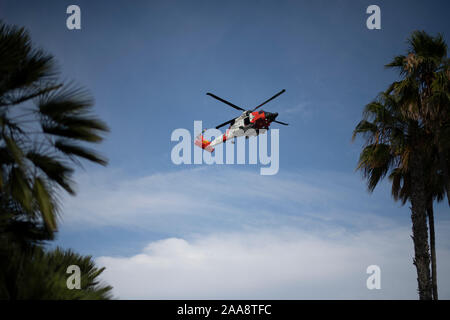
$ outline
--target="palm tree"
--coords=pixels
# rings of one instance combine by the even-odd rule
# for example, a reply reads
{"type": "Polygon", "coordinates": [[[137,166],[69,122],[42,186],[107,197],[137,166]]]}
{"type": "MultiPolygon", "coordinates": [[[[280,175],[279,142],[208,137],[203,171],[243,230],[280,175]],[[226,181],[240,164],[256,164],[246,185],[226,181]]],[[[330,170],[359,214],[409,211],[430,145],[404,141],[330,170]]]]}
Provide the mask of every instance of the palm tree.
{"type": "Polygon", "coordinates": [[[372,148],[363,149],[358,166],[369,179],[369,191],[373,189],[382,177],[391,169],[392,192],[395,199],[401,199],[404,204],[408,199],[411,203],[415,252],[415,262],[418,274],[420,299],[438,298],[434,225],[433,200],[443,200],[445,192],[450,206],[449,156],[450,146],[450,83],[449,60],[447,56],[447,47],[441,34],[433,38],[422,31],[415,31],[408,41],[410,47],[407,55],[396,56],[386,67],[398,69],[403,80],[393,83],[384,94],[385,101],[381,101],[385,112],[390,113],[389,121],[395,120],[407,129],[402,132],[390,131],[392,123],[384,123],[386,116],[381,117],[374,109],[366,108],[367,113],[375,118],[374,122],[362,120],[355,130],[353,134],[365,134],[367,138],[366,148],[372,144],[372,148]],[[376,154],[370,154],[379,148],[378,140],[384,138],[395,147],[389,151],[383,168],[380,168],[376,154]],[[432,294],[428,284],[429,272],[426,265],[429,260],[428,247],[428,240],[425,236],[427,215],[429,220],[432,264],[432,294]]]}
{"type": "Polygon", "coordinates": [[[93,100],[86,91],[72,84],[65,85],[58,80],[59,73],[55,66],[53,57],[41,50],[33,48],[29,35],[23,28],[5,25],[0,22],[0,192],[4,200],[8,200],[14,206],[20,207],[19,212],[30,221],[43,221],[50,235],[57,227],[56,219],[58,210],[57,195],[53,190],[62,189],[74,195],[71,177],[73,170],[69,163],[79,164],[79,159],[85,159],[105,166],[106,160],[94,151],[83,146],[82,142],[95,143],[102,141],[102,133],[108,131],[106,124],[91,114],[93,100]]]}
{"type": "Polygon", "coordinates": [[[450,61],[447,57],[447,46],[441,34],[433,37],[422,31],[415,31],[408,41],[409,45],[408,54],[396,56],[386,67],[398,70],[403,79],[392,84],[388,91],[400,96],[402,107],[409,112],[409,116],[420,121],[426,130],[433,133],[433,142],[437,148],[438,165],[443,174],[448,203],[450,207],[450,184],[448,162],[450,154],[450,61]]]}
{"type": "Polygon", "coordinates": [[[408,54],[396,56],[386,67],[397,69],[403,77],[402,81],[394,82],[388,91],[400,96],[403,108],[409,111],[409,115],[421,122],[427,131],[433,134],[433,143],[435,147],[434,159],[430,161],[436,161],[436,169],[431,178],[431,188],[438,193],[431,196],[427,207],[430,229],[430,238],[432,265],[433,296],[437,300],[437,281],[435,243],[434,226],[433,199],[441,200],[443,196],[440,190],[436,191],[436,174],[440,175],[440,180],[444,187],[449,206],[450,202],[449,156],[450,148],[450,79],[449,60],[447,56],[447,46],[441,34],[433,37],[422,31],[415,31],[408,41],[409,45],[408,54]]]}
{"type": "Polygon", "coordinates": [[[63,190],[74,195],[72,178],[73,164],[80,165],[81,158],[106,166],[107,160],[83,144],[100,142],[108,128],[104,122],[92,115],[93,100],[87,92],[71,83],[65,85],[57,79],[59,75],[52,56],[41,50],[33,48],[29,35],[23,28],[5,25],[0,20],[0,299],[109,299],[111,287],[98,284],[97,278],[103,270],[95,267],[91,257],[83,257],[72,252],[58,249],[51,251],[44,250],[45,241],[52,240],[57,229],[58,201],[59,192],[63,190]],[[81,268],[82,290],[69,290],[66,285],[66,267],[73,264],[81,268]]]}
{"type": "Polygon", "coordinates": [[[38,299],[43,300],[97,300],[112,299],[111,293],[112,287],[101,283],[98,278],[104,270],[104,268],[97,268],[93,260],[90,256],[84,257],[69,250],[63,250],[59,248],[50,251],[46,251],[40,246],[34,246],[31,251],[26,253],[19,251],[14,251],[10,252],[8,261],[2,262],[8,265],[5,267],[4,278],[0,283],[0,299],[17,300],[34,300],[38,299]],[[67,285],[68,274],[67,273],[67,268],[72,265],[77,265],[80,269],[80,289],[69,289],[67,285]]]}
{"type": "Polygon", "coordinates": [[[399,102],[399,97],[388,93],[381,93],[377,99],[365,107],[364,118],[356,127],[353,134],[353,140],[359,133],[366,139],[365,145],[361,153],[357,169],[362,170],[363,176],[367,179],[369,192],[372,192],[378,183],[388,174],[399,172],[408,176],[410,194],[412,227],[415,256],[414,261],[418,277],[418,289],[420,299],[432,299],[432,288],[430,276],[430,259],[429,252],[427,218],[426,214],[427,204],[424,175],[423,176],[424,165],[423,161],[429,137],[418,121],[409,117],[403,110],[399,102]]]}

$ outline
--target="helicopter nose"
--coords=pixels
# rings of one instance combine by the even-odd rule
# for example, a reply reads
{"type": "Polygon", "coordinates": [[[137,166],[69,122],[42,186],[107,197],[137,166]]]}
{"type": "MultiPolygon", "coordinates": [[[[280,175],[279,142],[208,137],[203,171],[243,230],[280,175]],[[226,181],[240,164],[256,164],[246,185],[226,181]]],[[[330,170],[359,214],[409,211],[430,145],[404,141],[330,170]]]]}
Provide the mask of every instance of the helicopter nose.
{"type": "Polygon", "coordinates": [[[270,113],[269,119],[271,120],[269,121],[274,121],[278,115],[278,113],[270,113]]]}
{"type": "Polygon", "coordinates": [[[267,112],[266,115],[266,119],[271,122],[275,120],[278,115],[278,113],[271,113],[267,112]]]}

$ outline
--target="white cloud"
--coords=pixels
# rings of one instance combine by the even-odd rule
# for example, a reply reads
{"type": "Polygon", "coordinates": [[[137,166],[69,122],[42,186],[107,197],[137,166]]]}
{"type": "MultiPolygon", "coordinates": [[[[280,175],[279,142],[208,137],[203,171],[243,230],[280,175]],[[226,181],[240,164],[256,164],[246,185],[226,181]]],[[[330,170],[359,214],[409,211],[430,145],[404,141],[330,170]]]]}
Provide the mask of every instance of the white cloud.
{"type": "MultiPolygon", "coordinates": [[[[409,236],[409,228],[396,228],[375,232],[367,231],[321,238],[320,236],[305,229],[282,228],[277,230],[268,230],[232,233],[221,233],[197,236],[189,240],[177,238],[170,238],[152,242],[139,254],[131,257],[99,257],[96,262],[107,267],[103,278],[114,287],[115,293],[122,299],[322,299],[417,299],[415,270],[412,264],[412,244],[409,236]],[[381,290],[367,290],[366,285],[366,268],[373,264],[379,265],[381,269],[381,290]]],[[[442,298],[449,298],[449,290],[450,278],[441,271],[440,285],[442,298]]],[[[440,262],[440,270],[447,270],[450,263],[450,255],[448,250],[439,252],[440,262]]]]}
{"type": "MultiPolygon", "coordinates": [[[[97,259],[99,265],[106,266],[104,279],[114,286],[114,293],[121,298],[175,299],[216,298],[328,299],[417,298],[415,269],[412,263],[413,252],[408,208],[393,203],[387,189],[369,196],[358,176],[330,172],[282,173],[275,176],[261,176],[256,172],[232,168],[203,167],[137,178],[130,178],[110,170],[107,175],[98,173],[77,176],[80,189],[78,196],[64,200],[64,226],[70,228],[115,226],[170,236],[150,243],[137,255],[117,257],[104,256],[97,259]],[[366,267],[372,264],[380,265],[382,272],[382,290],[370,290],[366,288],[366,267]]],[[[438,263],[440,296],[450,298],[450,278],[441,271],[450,268],[450,247],[446,246],[450,233],[450,224],[437,218],[438,263]]],[[[140,248],[129,248],[134,252],[140,248]]]]}

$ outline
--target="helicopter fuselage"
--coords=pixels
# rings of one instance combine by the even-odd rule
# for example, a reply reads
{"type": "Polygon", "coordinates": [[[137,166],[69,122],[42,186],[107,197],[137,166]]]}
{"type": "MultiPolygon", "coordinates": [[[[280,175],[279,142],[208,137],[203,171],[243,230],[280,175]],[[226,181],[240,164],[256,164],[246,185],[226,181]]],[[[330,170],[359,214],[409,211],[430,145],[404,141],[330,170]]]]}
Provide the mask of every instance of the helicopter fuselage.
{"type": "Polygon", "coordinates": [[[246,138],[259,135],[262,132],[269,129],[270,123],[275,119],[278,114],[276,113],[271,113],[263,111],[256,111],[252,112],[247,110],[245,111],[231,123],[229,127],[223,135],[217,137],[207,145],[211,148],[219,144],[231,139],[238,137],[245,136],[246,138]]]}
{"type": "Polygon", "coordinates": [[[244,136],[248,137],[252,136],[256,136],[269,129],[270,123],[275,122],[284,125],[289,125],[286,123],[276,120],[278,113],[266,112],[262,110],[256,111],[260,107],[279,96],[281,94],[285,92],[284,89],[275,95],[251,110],[246,110],[209,92],[206,94],[230,106],[235,109],[243,111],[239,117],[232,119],[221,124],[216,127],[217,129],[228,124],[230,125],[224,134],[217,137],[212,141],[204,140],[203,133],[197,136],[194,144],[210,152],[214,151],[214,146],[236,137],[244,136]]]}

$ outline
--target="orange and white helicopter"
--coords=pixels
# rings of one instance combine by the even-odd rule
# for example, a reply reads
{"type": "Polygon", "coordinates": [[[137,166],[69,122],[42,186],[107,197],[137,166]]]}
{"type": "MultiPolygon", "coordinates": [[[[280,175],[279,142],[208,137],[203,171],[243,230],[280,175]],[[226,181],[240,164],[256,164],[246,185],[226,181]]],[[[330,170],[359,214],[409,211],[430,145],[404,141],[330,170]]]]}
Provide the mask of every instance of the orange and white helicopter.
{"type": "Polygon", "coordinates": [[[256,111],[260,107],[274,99],[286,91],[284,89],[251,110],[246,110],[211,93],[206,94],[238,110],[243,111],[239,117],[231,119],[215,127],[218,129],[226,125],[231,124],[223,135],[217,137],[212,141],[204,140],[203,133],[206,129],[199,135],[195,139],[194,144],[210,152],[214,152],[214,146],[236,137],[245,136],[247,138],[250,136],[255,136],[259,135],[261,131],[265,132],[269,127],[272,122],[278,123],[284,125],[289,125],[286,123],[276,120],[278,113],[267,112],[262,110],[256,111]]]}

